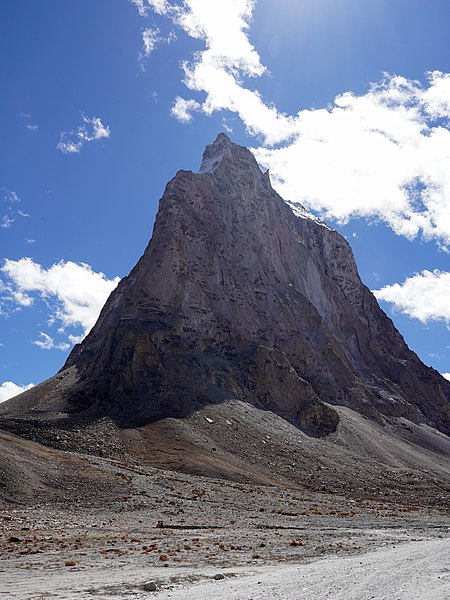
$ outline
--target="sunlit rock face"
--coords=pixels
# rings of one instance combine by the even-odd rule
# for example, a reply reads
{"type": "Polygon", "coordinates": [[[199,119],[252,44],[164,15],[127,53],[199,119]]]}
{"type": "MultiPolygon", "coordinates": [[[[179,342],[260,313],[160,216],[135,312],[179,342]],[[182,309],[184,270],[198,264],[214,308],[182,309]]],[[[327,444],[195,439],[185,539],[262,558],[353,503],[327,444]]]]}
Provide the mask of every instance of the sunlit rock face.
{"type": "Polygon", "coordinates": [[[334,432],[340,420],[332,405],[347,406],[381,423],[399,415],[417,423],[426,423],[450,434],[450,385],[438,373],[422,364],[378,305],[372,293],[361,283],[350,246],[339,234],[298,207],[295,211],[272,189],[268,173],[263,173],[249,150],[231,142],[227,136],[221,133],[212,145],[207,146],[199,173],[180,170],[167,186],[161,200],[151,241],[136,266],[112,293],[90,335],[73,350],[60,376],[66,373],[71,382],[52,394],[46,410],[62,410],[73,419],[94,419],[109,415],[122,427],[141,425],[166,417],[185,417],[201,406],[237,399],[280,415],[310,435],[320,437],[334,432]]]}

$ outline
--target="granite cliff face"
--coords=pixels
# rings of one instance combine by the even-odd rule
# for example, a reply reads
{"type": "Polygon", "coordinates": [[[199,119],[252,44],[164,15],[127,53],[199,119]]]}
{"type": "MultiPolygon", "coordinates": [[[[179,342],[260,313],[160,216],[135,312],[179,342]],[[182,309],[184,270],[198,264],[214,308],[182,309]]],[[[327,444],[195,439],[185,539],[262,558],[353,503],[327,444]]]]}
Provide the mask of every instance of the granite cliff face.
{"type": "Polygon", "coordinates": [[[187,417],[200,407],[238,400],[277,414],[311,436],[324,437],[336,430],[340,418],[334,406],[348,407],[381,424],[400,417],[450,433],[450,384],[433,369],[426,367],[411,350],[360,279],[350,247],[339,234],[301,210],[296,214],[272,188],[268,174],[262,173],[250,151],[232,142],[222,133],[206,148],[199,174],[180,170],[168,185],[160,202],[152,239],[135,268],[113,291],[90,335],[74,349],[56,380],[33,389],[19,402],[10,401],[0,411],[5,416],[17,414],[19,405],[25,413],[84,422],[110,416],[121,428],[138,427],[168,417],[187,417]]]}

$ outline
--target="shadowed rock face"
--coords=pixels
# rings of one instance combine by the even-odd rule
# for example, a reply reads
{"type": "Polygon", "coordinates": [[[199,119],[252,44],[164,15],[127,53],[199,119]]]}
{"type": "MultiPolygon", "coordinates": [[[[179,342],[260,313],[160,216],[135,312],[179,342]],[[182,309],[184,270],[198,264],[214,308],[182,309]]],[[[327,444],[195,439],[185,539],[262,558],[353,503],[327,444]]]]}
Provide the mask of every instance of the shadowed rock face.
{"type": "MultiPolygon", "coordinates": [[[[425,366],[409,348],[368,289],[361,283],[350,247],[338,233],[301,211],[297,216],[271,187],[268,174],[262,173],[250,151],[231,142],[223,133],[206,149],[199,174],[181,170],[167,186],[161,201],[151,240],[142,258],[109,298],[95,326],[84,342],[74,348],[58,378],[67,377],[67,384],[52,389],[45,402],[38,386],[27,392],[27,405],[30,412],[67,414],[74,421],[112,417],[122,428],[142,425],[167,417],[184,417],[203,405],[237,399],[280,415],[310,435],[323,436],[335,431],[339,418],[332,405],[347,406],[378,422],[398,415],[450,433],[450,384],[434,370],[425,366]]],[[[5,416],[14,413],[14,402],[0,410],[5,416]]]]}

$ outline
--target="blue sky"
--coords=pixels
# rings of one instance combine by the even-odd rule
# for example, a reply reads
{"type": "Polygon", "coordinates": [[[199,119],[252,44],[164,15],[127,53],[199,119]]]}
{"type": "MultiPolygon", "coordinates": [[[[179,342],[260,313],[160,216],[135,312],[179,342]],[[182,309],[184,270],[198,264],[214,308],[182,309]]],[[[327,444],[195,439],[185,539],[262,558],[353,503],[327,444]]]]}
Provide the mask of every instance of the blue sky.
{"type": "Polygon", "coordinates": [[[341,231],[352,245],[363,281],[372,289],[409,344],[425,362],[443,373],[450,373],[450,130],[450,77],[449,2],[440,0],[425,4],[422,0],[186,0],[182,3],[163,0],[43,0],[36,2],[16,0],[2,3],[0,16],[0,349],[0,401],[27,385],[44,380],[61,367],[72,345],[87,333],[118,277],[126,275],[140,257],[150,237],[157,205],[168,180],[181,168],[197,170],[204,146],[224,129],[234,141],[252,148],[263,167],[270,167],[273,185],[289,200],[301,202],[341,231]]]}

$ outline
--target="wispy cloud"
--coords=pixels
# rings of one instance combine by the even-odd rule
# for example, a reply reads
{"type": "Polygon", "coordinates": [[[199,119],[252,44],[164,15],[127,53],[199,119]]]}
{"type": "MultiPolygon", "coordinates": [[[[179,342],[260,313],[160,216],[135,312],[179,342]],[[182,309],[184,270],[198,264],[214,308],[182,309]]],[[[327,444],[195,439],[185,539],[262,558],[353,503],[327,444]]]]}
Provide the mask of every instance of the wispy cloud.
{"type": "Polygon", "coordinates": [[[0,219],[0,228],[9,229],[17,219],[18,217],[29,218],[31,215],[21,209],[17,209],[17,205],[21,202],[19,195],[14,191],[4,187],[0,189],[0,198],[3,202],[2,203],[7,212],[0,219]]]}
{"type": "Polygon", "coordinates": [[[172,44],[173,43],[178,39],[176,34],[174,30],[170,31],[165,40],[168,45],[172,44]]]}
{"type": "Polygon", "coordinates": [[[442,376],[446,379],[450,381],[450,373],[441,373],[442,376]]]}
{"type": "MultiPolygon", "coordinates": [[[[4,280],[0,282],[0,309],[4,313],[32,306],[37,298],[44,300],[48,308],[50,325],[56,323],[60,325],[58,332],[67,335],[67,339],[71,342],[76,339],[74,332],[66,332],[66,328],[81,327],[83,331],[80,340],[87,334],[94,324],[107,298],[119,281],[119,277],[109,280],[102,272],[95,272],[88,264],[61,261],[46,269],[29,258],[23,258],[17,261],[6,259],[1,270],[4,280]]],[[[44,349],[56,348],[67,349],[67,340],[55,343],[48,333],[40,332],[41,338],[33,343],[44,349]]]]}
{"type": "Polygon", "coordinates": [[[145,72],[145,62],[150,56],[162,40],[160,36],[160,29],[152,27],[148,27],[142,31],[142,39],[143,45],[138,57],[141,70],[145,72]]]}
{"type": "Polygon", "coordinates": [[[22,112],[19,116],[20,116],[22,123],[22,125],[26,127],[29,131],[35,132],[39,129],[39,125],[35,123],[30,122],[31,116],[31,114],[22,112]]]}
{"type": "Polygon", "coordinates": [[[60,138],[56,148],[65,154],[76,154],[80,152],[83,146],[83,142],[79,140],[75,141],[72,136],[73,136],[72,132],[68,133],[63,131],[60,135],[60,138]]]}
{"type": "Polygon", "coordinates": [[[83,115],[83,123],[77,130],[77,137],[85,142],[89,142],[101,139],[102,138],[109,138],[110,134],[110,130],[109,126],[104,125],[99,117],[94,117],[90,118],[83,115]]]}
{"type": "Polygon", "coordinates": [[[0,386],[0,403],[5,401],[35,386],[33,383],[25,385],[19,385],[14,383],[10,381],[5,381],[0,386]]]}
{"type": "Polygon", "coordinates": [[[1,228],[5,229],[9,229],[14,222],[16,220],[8,215],[4,215],[1,220],[0,225],[1,228]]]}
{"type": "Polygon", "coordinates": [[[158,14],[166,14],[170,9],[169,3],[165,0],[130,0],[131,3],[135,5],[139,12],[140,16],[147,16],[151,8],[158,14]]]}
{"type": "Polygon", "coordinates": [[[85,115],[82,115],[82,124],[75,129],[69,132],[62,132],[57,146],[58,150],[65,154],[76,154],[81,151],[85,143],[95,141],[104,138],[109,138],[111,133],[109,126],[103,124],[99,117],[89,117],[85,115]]]}
{"type": "Polygon", "coordinates": [[[148,27],[142,31],[143,48],[141,52],[140,57],[142,59],[149,57],[155,48],[157,44],[160,40],[159,35],[159,29],[155,28],[148,27]]]}
{"type": "Polygon", "coordinates": [[[442,248],[450,248],[450,74],[437,71],[428,73],[425,85],[401,76],[387,75],[361,96],[348,91],[336,97],[330,106],[317,109],[303,109],[289,116],[265,99],[248,81],[264,75],[268,71],[248,37],[255,4],[254,0],[239,0],[217,3],[206,0],[184,0],[181,4],[134,2],[144,15],[151,8],[167,16],[172,24],[179,27],[190,36],[204,42],[204,49],[183,61],[184,83],[196,98],[177,98],[170,114],[184,123],[191,122],[193,110],[209,115],[216,111],[230,111],[239,117],[250,134],[259,137],[263,143],[253,151],[263,168],[270,168],[272,181],[280,193],[289,200],[299,202],[324,217],[344,224],[355,217],[383,221],[397,233],[410,239],[420,236],[427,240],[434,239],[442,248]]]}
{"type": "Polygon", "coordinates": [[[147,16],[148,14],[149,8],[145,0],[130,0],[131,3],[135,5],[138,10],[139,14],[142,16],[147,16]]]}
{"type": "Polygon", "coordinates": [[[233,129],[232,128],[228,123],[227,119],[224,116],[222,119],[222,126],[225,131],[231,135],[233,133],[233,129]]]}
{"type": "Polygon", "coordinates": [[[138,57],[141,70],[145,72],[145,62],[162,42],[169,45],[178,39],[174,30],[170,31],[167,35],[161,35],[161,32],[159,28],[151,26],[142,30],[142,48],[138,57]]]}
{"type": "Polygon", "coordinates": [[[50,336],[44,332],[39,332],[39,339],[33,341],[32,343],[37,346],[41,349],[48,350],[57,349],[62,351],[66,351],[70,348],[70,344],[66,342],[55,343],[54,339],[50,336]]]}
{"type": "Polygon", "coordinates": [[[7,188],[4,187],[0,189],[0,196],[4,202],[11,205],[16,205],[14,204],[20,203],[21,199],[20,198],[16,192],[7,188]]]}
{"type": "Polygon", "coordinates": [[[377,299],[390,303],[395,310],[426,323],[430,321],[441,321],[450,326],[450,272],[437,270],[431,271],[425,270],[406,279],[402,284],[396,283],[373,291],[377,299]]]}

